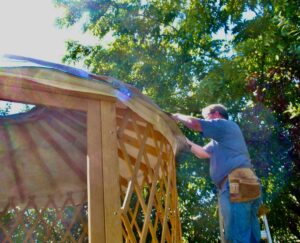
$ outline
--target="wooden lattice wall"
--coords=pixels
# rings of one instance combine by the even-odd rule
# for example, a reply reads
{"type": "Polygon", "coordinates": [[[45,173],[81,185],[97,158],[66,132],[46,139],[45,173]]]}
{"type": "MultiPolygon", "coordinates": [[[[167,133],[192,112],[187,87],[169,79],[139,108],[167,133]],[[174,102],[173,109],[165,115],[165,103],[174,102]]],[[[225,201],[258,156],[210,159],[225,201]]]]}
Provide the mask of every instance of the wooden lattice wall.
{"type": "Polygon", "coordinates": [[[180,225],[177,201],[176,178],[174,154],[172,148],[169,143],[162,134],[155,130],[152,124],[148,123],[132,111],[128,109],[126,110],[117,110],[118,138],[118,151],[120,163],[120,173],[121,199],[122,205],[121,210],[121,214],[123,229],[123,238],[125,242],[180,242],[181,236],[180,225]]]}
{"type": "MultiPolygon", "coordinates": [[[[118,149],[120,193],[121,202],[119,214],[122,225],[123,242],[180,242],[181,232],[177,201],[176,179],[174,153],[170,144],[167,140],[155,127],[128,108],[122,108],[118,107],[116,115],[118,149]]],[[[21,204],[16,205],[13,198],[7,198],[7,204],[0,213],[0,242],[88,242],[88,211],[87,194],[74,195],[71,191],[62,198],[55,195],[49,195],[47,199],[37,202],[34,196],[28,198],[21,204]]],[[[69,114],[74,114],[74,119],[78,117],[82,120],[87,113],[83,113],[79,116],[77,111],[69,114]]],[[[46,112],[50,117],[54,110],[46,112]]],[[[61,117],[67,112],[61,110],[61,117]]]]}
{"type": "MultiPolygon", "coordinates": [[[[88,212],[86,203],[87,199],[86,194],[82,198],[82,203],[79,205],[74,202],[72,193],[68,193],[63,199],[63,206],[57,206],[56,197],[49,196],[42,207],[37,205],[34,197],[29,198],[27,202],[25,202],[24,207],[16,206],[13,199],[9,199],[6,208],[0,212],[0,242],[13,242],[11,243],[36,242],[42,243],[51,242],[88,242],[88,223],[87,225],[88,212]]],[[[58,201],[62,201],[61,197],[58,201]]]]}

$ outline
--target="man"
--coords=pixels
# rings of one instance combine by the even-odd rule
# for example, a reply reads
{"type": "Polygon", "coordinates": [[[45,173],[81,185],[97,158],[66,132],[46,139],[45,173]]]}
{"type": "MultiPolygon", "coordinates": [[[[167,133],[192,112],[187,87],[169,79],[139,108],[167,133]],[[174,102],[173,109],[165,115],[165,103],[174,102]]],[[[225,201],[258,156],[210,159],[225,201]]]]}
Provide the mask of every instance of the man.
{"type": "Polygon", "coordinates": [[[239,126],[235,122],[228,120],[228,114],[226,108],[220,104],[213,104],[203,109],[202,112],[204,119],[200,119],[193,117],[177,113],[171,116],[176,121],[182,122],[185,126],[201,133],[204,137],[212,139],[209,143],[203,147],[192,142],[187,139],[188,144],[191,146],[191,152],[201,159],[206,158],[210,158],[210,177],[218,188],[221,211],[224,221],[225,241],[232,243],[251,243],[260,242],[260,228],[257,214],[260,203],[260,186],[257,178],[253,172],[251,163],[245,141],[239,126]]]}

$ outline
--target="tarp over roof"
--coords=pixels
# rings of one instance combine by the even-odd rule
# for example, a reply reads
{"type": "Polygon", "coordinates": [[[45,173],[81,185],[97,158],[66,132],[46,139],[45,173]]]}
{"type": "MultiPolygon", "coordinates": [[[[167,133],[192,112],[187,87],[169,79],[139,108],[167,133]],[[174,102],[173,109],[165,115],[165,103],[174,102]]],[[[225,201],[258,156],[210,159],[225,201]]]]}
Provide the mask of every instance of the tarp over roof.
{"type": "MultiPolygon", "coordinates": [[[[3,208],[8,197],[15,197],[18,202],[22,202],[26,197],[39,195],[40,199],[54,193],[58,196],[67,192],[78,193],[78,198],[82,197],[82,191],[86,186],[86,114],[80,111],[38,106],[30,112],[13,116],[0,118],[0,162],[2,166],[0,173],[1,182],[0,193],[0,208],[3,208]],[[61,187],[56,185],[57,181],[63,182],[61,187]],[[32,179],[31,181],[25,180],[25,176],[32,179]]],[[[31,58],[9,55],[0,56],[0,87],[5,80],[28,80],[42,87],[52,87],[64,91],[71,91],[116,98],[118,107],[129,109],[141,117],[140,125],[143,126],[143,122],[151,124],[156,131],[163,135],[172,146],[172,149],[175,155],[184,143],[184,137],[174,121],[167,116],[155,103],[132,86],[110,77],[93,74],[83,70],[31,58]]],[[[120,165],[121,177],[127,178],[126,168],[120,165]]],[[[139,153],[134,146],[128,146],[132,151],[132,156],[139,153]]],[[[147,139],[148,146],[154,143],[151,139],[147,139]]],[[[122,121],[123,115],[118,113],[118,119],[122,121]]],[[[127,130],[129,139],[132,131],[127,130]]],[[[150,167],[153,160],[149,155],[150,167]]]]}

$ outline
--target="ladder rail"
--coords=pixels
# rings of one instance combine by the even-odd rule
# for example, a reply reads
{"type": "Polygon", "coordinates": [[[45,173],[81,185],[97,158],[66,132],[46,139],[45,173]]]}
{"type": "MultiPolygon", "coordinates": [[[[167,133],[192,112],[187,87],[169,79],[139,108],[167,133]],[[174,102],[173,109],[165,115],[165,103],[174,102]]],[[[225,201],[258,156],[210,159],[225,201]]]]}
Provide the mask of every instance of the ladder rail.
{"type": "Polygon", "coordinates": [[[221,243],[225,243],[224,228],[224,224],[223,217],[221,211],[220,201],[220,197],[218,195],[218,207],[219,221],[220,237],[220,239],[221,243]]]}
{"type": "Polygon", "coordinates": [[[265,230],[263,231],[266,233],[267,241],[268,243],[272,243],[272,239],[268,223],[268,221],[265,213],[263,216],[262,214],[262,218],[264,225],[265,230]]]}

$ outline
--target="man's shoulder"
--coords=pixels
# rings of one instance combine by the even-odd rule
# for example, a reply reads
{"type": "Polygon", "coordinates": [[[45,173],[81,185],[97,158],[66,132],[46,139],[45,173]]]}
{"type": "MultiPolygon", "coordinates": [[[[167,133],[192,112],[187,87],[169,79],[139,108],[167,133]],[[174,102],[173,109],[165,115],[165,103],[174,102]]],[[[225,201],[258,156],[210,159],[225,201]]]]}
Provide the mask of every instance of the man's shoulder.
{"type": "Polygon", "coordinates": [[[239,126],[235,121],[223,119],[214,119],[215,127],[216,127],[225,134],[232,134],[230,133],[236,134],[241,132],[241,130],[239,126]]]}
{"type": "Polygon", "coordinates": [[[217,119],[207,120],[200,120],[203,121],[206,123],[214,124],[216,125],[220,125],[225,126],[223,125],[234,126],[238,126],[237,123],[231,120],[227,120],[222,118],[215,118],[217,119]]]}

